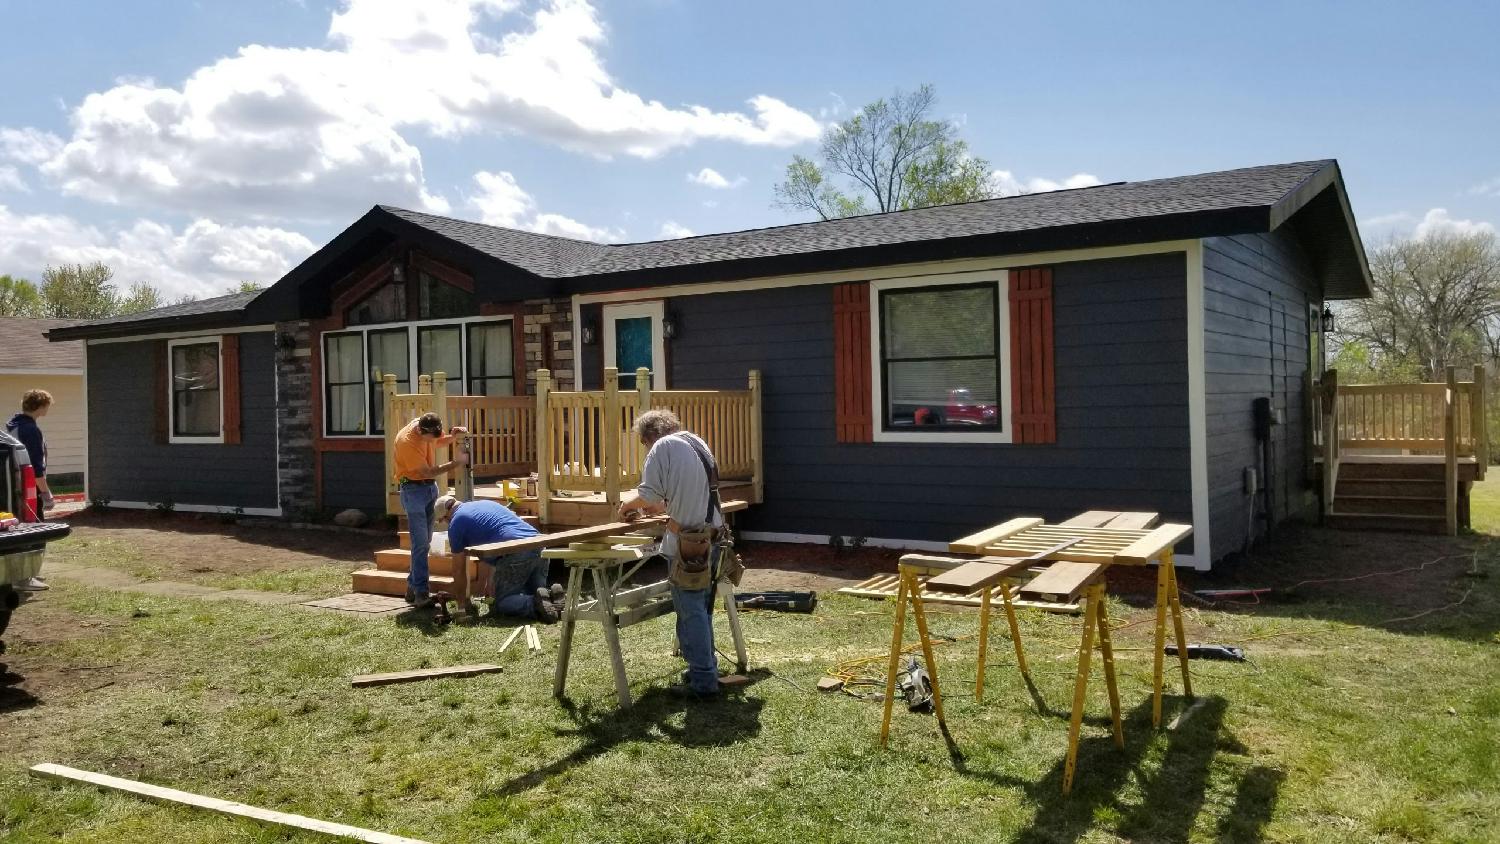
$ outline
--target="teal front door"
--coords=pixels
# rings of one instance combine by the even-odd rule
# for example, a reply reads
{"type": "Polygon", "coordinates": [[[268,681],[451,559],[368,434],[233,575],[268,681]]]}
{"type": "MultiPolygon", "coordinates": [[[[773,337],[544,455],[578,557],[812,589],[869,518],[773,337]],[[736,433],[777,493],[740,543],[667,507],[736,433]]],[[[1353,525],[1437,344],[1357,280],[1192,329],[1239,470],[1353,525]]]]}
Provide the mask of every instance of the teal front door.
{"type": "Polygon", "coordinates": [[[653,356],[652,320],[649,316],[617,318],[614,323],[615,349],[615,359],[619,374],[619,385],[622,390],[636,390],[636,371],[640,366],[654,371],[653,356]]]}

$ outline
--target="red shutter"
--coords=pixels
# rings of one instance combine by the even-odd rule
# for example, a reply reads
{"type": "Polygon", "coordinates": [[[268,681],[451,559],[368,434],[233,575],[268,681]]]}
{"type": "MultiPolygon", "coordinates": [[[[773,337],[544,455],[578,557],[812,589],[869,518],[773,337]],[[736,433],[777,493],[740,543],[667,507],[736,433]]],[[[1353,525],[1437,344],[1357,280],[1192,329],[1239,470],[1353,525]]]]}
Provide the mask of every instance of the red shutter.
{"type": "Polygon", "coordinates": [[[867,443],[873,440],[871,381],[869,285],[866,281],[834,285],[834,323],[836,427],[836,440],[841,443],[867,443]]]}
{"type": "Polygon", "coordinates": [[[1017,443],[1056,443],[1053,329],[1052,271],[1049,266],[1009,271],[1009,287],[1013,441],[1017,443]]]}
{"type": "Polygon", "coordinates": [[[221,384],[223,440],[225,444],[237,444],[241,442],[241,405],[240,382],[240,363],[238,335],[228,334],[221,337],[221,384]]]}
{"type": "Polygon", "coordinates": [[[154,414],[154,433],[155,443],[164,445],[169,442],[169,423],[170,403],[172,399],[169,371],[168,345],[166,340],[159,340],[154,342],[155,388],[155,397],[153,402],[154,414]]]}

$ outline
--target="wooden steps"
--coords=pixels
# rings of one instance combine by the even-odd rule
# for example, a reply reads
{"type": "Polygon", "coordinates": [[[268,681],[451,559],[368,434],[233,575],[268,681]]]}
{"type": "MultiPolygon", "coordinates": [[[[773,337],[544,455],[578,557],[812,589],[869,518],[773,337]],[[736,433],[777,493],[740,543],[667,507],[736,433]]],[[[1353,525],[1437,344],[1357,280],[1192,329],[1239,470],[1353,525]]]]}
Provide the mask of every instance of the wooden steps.
{"type": "MultiPolygon", "coordinates": [[[[1446,533],[1445,469],[1442,463],[1397,456],[1386,458],[1363,456],[1358,459],[1340,463],[1332,510],[1327,519],[1329,525],[1342,529],[1433,533],[1446,533]]],[[[1474,466],[1461,464],[1458,484],[1460,525],[1467,523],[1468,488],[1474,477],[1474,466]]]]}
{"type": "Polygon", "coordinates": [[[1446,511],[1445,500],[1440,494],[1437,498],[1420,496],[1366,495],[1341,495],[1336,495],[1334,513],[1342,515],[1395,515],[1427,517],[1445,519],[1446,511]]]}
{"type": "MultiPolygon", "coordinates": [[[[377,569],[387,571],[409,572],[411,551],[403,549],[389,549],[375,552],[374,556],[377,569]]],[[[429,555],[429,574],[439,574],[449,576],[453,574],[454,562],[456,558],[445,555],[429,555]]]]}
{"type": "MultiPolygon", "coordinates": [[[[401,597],[405,596],[407,572],[376,569],[366,569],[353,572],[353,592],[401,597]]],[[[454,582],[452,576],[430,575],[429,582],[431,591],[452,591],[454,582]]]]}
{"type": "Polygon", "coordinates": [[[1446,532],[1446,518],[1444,514],[1435,517],[1412,515],[1400,515],[1365,513],[1343,513],[1335,511],[1327,517],[1327,524],[1338,529],[1365,531],[1397,531],[1441,534],[1446,532]]]}

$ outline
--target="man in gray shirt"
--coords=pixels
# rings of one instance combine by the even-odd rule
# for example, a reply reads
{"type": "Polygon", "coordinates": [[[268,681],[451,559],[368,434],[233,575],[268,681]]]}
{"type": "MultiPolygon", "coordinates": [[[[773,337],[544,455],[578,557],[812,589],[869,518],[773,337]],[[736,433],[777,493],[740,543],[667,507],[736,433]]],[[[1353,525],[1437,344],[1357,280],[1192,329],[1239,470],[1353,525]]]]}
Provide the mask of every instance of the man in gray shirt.
{"type": "MultiPolygon", "coordinates": [[[[672,519],[663,535],[661,551],[672,568],[682,564],[679,532],[706,527],[719,528],[724,524],[722,513],[711,504],[709,476],[704,463],[714,460],[705,442],[693,434],[681,430],[680,420],[668,410],[648,410],[637,419],[633,428],[647,449],[640,487],[623,498],[618,513],[622,521],[643,515],[666,514],[672,519]]],[[[716,589],[711,579],[706,589],[686,590],[673,583],[671,590],[676,616],[678,644],[688,667],[685,686],[673,688],[679,692],[704,698],[719,694],[718,668],[712,628],[712,605],[716,589]]]]}

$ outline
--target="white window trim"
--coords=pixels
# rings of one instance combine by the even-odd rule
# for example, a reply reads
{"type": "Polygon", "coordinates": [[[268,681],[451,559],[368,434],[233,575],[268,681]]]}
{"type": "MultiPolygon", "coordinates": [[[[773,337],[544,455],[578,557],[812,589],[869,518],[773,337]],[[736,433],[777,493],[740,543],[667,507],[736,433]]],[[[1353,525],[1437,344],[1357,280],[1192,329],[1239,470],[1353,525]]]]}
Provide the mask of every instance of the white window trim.
{"type": "MultiPolygon", "coordinates": [[[[468,326],[476,324],[511,323],[513,333],[516,329],[513,315],[450,318],[409,322],[393,322],[353,326],[323,332],[317,339],[321,363],[320,380],[317,386],[321,393],[321,419],[318,424],[323,439],[340,440],[382,439],[382,433],[330,434],[328,425],[329,409],[327,405],[328,367],[326,337],[357,334],[361,337],[362,370],[364,375],[364,405],[368,416],[373,390],[368,377],[368,334],[373,331],[377,332],[400,328],[406,329],[408,334],[408,368],[412,374],[413,388],[421,373],[418,367],[419,344],[418,329],[426,327],[460,326],[460,345],[463,370],[461,384],[466,386],[469,379],[468,326]]],[[[522,379],[516,378],[515,383],[520,384],[522,379]]],[[[367,415],[366,424],[370,422],[367,415]]]]}
{"type": "Polygon", "coordinates": [[[224,440],[224,397],[225,387],[223,367],[223,339],[221,335],[211,335],[169,340],[166,359],[167,372],[168,438],[169,444],[222,444],[224,440]],[[175,379],[173,350],[180,346],[202,345],[212,342],[216,347],[216,359],[218,367],[219,403],[219,430],[216,436],[177,435],[175,427],[175,379]]]}
{"type": "Polygon", "coordinates": [[[602,307],[601,319],[603,323],[604,362],[605,368],[616,366],[615,320],[628,319],[646,317],[651,318],[652,334],[652,390],[667,390],[665,344],[663,329],[665,313],[664,300],[654,300],[621,304],[609,304],[602,307]]]}
{"type": "Polygon", "coordinates": [[[874,442],[927,443],[986,443],[1009,444],[1013,442],[1013,425],[1011,417],[1011,373],[1008,271],[1000,270],[996,273],[965,273],[870,281],[871,406],[874,442]],[[1001,430],[969,433],[960,431],[884,431],[884,407],[881,341],[883,330],[880,296],[881,291],[973,284],[987,282],[995,284],[997,301],[999,358],[998,401],[1001,430]]]}

